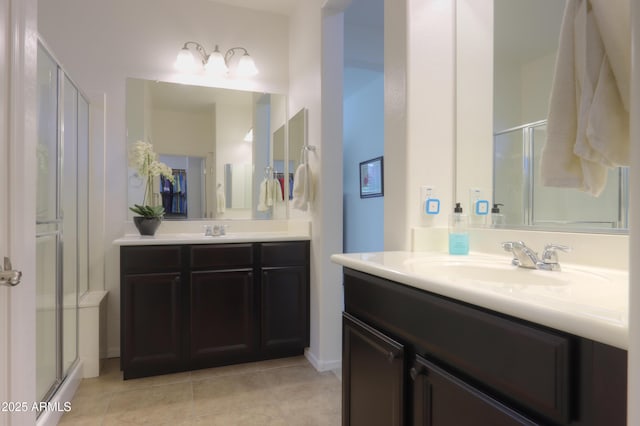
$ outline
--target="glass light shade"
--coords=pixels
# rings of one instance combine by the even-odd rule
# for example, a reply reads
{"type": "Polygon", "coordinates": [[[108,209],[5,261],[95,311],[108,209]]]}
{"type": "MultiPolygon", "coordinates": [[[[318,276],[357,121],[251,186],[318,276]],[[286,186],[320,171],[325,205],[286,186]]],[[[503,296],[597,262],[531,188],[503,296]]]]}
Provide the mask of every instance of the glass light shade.
{"type": "Polygon", "coordinates": [[[236,71],[237,76],[248,77],[258,74],[258,70],[252,58],[246,53],[239,59],[237,66],[236,71]]]}
{"type": "Polygon", "coordinates": [[[229,71],[223,56],[217,49],[209,55],[209,59],[205,65],[205,69],[207,73],[222,75],[226,74],[229,71]]]}
{"type": "Polygon", "coordinates": [[[183,72],[191,72],[195,71],[197,67],[195,59],[191,52],[188,48],[184,47],[180,51],[177,56],[175,63],[175,68],[183,72]]]}

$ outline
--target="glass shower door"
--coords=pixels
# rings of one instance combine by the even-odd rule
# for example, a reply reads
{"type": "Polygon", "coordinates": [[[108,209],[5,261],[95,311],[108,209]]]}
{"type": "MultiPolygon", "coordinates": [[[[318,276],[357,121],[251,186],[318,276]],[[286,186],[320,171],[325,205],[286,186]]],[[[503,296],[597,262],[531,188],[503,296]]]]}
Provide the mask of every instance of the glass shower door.
{"type": "Polygon", "coordinates": [[[56,63],[40,45],[38,55],[38,134],[37,157],[36,248],[36,359],[37,398],[44,401],[58,384],[59,371],[58,367],[59,357],[58,343],[60,334],[57,310],[58,300],[58,287],[60,268],[60,241],[61,221],[59,216],[58,195],[59,187],[58,183],[59,155],[58,136],[59,132],[58,121],[58,87],[59,71],[56,63]]]}
{"type": "Polygon", "coordinates": [[[89,106],[77,88],[43,46],[39,44],[38,57],[38,118],[36,232],[36,295],[37,299],[36,326],[36,390],[39,401],[48,401],[62,383],[78,359],[78,308],[79,282],[83,282],[83,290],[87,291],[88,273],[88,134],[89,106]]]}

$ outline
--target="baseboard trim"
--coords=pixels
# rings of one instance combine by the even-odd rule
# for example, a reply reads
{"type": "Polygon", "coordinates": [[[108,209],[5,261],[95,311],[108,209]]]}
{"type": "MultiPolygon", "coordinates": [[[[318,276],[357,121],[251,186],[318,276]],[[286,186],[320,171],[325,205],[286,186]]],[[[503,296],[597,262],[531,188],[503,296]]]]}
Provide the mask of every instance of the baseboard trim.
{"type": "Polygon", "coordinates": [[[335,370],[340,369],[342,365],[341,360],[322,361],[315,356],[309,348],[306,348],[304,354],[307,359],[316,370],[320,372],[331,371],[335,370]]]}
{"type": "Polygon", "coordinates": [[[113,347],[107,349],[107,358],[119,358],[120,356],[120,349],[119,347],[113,348],[113,347]]]}

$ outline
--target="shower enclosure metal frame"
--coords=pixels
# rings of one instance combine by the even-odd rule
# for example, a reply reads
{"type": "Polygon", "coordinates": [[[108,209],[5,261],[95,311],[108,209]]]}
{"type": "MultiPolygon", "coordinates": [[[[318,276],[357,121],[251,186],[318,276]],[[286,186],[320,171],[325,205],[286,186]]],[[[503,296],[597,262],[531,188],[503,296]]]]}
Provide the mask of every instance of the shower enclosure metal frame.
{"type": "Polygon", "coordinates": [[[36,276],[37,306],[36,347],[37,351],[36,382],[37,399],[48,402],[60,387],[69,373],[79,363],[79,313],[78,304],[82,279],[82,292],[88,289],[88,231],[89,227],[88,202],[89,108],[88,98],[68,75],[43,41],[38,42],[38,146],[36,234],[36,276]],[[48,355],[54,353],[54,361],[43,355],[43,350],[48,355]],[[82,182],[78,175],[82,172],[86,177],[82,182]],[[48,345],[53,338],[55,348],[48,345]],[[47,324],[49,320],[54,321],[55,325],[47,324]],[[54,274],[46,273],[55,268],[54,274]],[[40,72],[48,72],[45,77],[40,72]]]}
{"type": "Polygon", "coordinates": [[[496,183],[498,179],[496,162],[497,154],[497,137],[521,131],[522,155],[522,223],[514,226],[537,227],[543,228],[558,225],[569,225],[588,228],[590,232],[597,232],[599,228],[593,228],[601,225],[612,225],[601,227],[609,232],[613,229],[619,229],[624,230],[628,229],[628,212],[629,174],[628,168],[620,167],[617,170],[619,184],[617,190],[618,195],[617,218],[615,222],[601,221],[542,221],[537,219],[534,208],[535,182],[535,153],[534,145],[536,141],[534,134],[536,130],[546,127],[547,120],[540,120],[493,133],[493,156],[494,160],[493,177],[493,196],[494,202],[502,202],[496,194],[496,183]]]}

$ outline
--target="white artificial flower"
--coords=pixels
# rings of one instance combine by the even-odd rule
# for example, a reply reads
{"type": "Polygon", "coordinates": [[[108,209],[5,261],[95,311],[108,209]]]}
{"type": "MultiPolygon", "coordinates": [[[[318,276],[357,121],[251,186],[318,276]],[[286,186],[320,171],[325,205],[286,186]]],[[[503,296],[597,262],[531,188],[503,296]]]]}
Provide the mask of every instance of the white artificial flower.
{"type": "Polygon", "coordinates": [[[129,165],[137,170],[139,176],[146,179],[147,183],[145,191],[145,204],[147,198],[151,196],[153,183],[153,178],[161,175],[173,183],[175,179],[171,168],[162,162],[158,161],[158,156],[153,150],[153,146],[150,142],[138,141],[130,146],[129,157],[129,165]]]}

